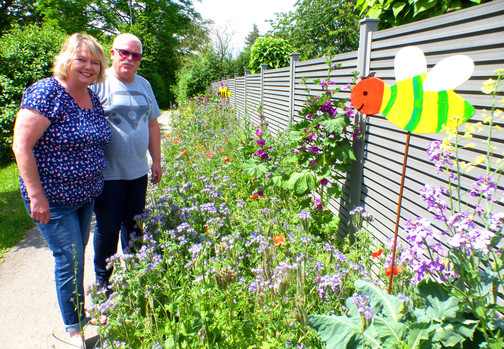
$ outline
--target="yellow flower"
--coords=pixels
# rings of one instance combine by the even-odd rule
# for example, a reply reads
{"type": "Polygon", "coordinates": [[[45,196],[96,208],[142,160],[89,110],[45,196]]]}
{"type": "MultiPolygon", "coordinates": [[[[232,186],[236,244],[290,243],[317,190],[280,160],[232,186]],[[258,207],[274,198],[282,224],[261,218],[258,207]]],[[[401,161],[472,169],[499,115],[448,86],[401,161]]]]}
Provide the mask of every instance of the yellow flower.
{"type": "Polygon", "coordinates": [[[474,148],[475,146],[475,144],[474,143],[470,143],[466,145],[465,148],[474,148]]]}
{"type": "Polygon", "coordinates": [[[481,116],[483,119],[483,123],[485,124],[489,123],[492,119],[493,118],[489,117],[489,115],[485,113],[482,113],[481,116]]]}
{"type": "Polygon", "coordinates": [[[484,155],[480,155],[482,156],[477,157],[475,161],[475,162],[471,163],[476,166],[476,165],[481,164],[485,162],[486,156],[484,155]]]}
{"type": "Polygon", "coordinates": [[[502,127],[498,125],[495,125],[494,127],[496,131],[498,131],[502,130],[502,127]]]}
{"type": "Polygon", "coordinates": [[[484,85],[481,90],[483,93],[488,94],[493,94],[491,93],[495,92],[495,81],[492,79],[488,79],[484,84],[484,85]]]}

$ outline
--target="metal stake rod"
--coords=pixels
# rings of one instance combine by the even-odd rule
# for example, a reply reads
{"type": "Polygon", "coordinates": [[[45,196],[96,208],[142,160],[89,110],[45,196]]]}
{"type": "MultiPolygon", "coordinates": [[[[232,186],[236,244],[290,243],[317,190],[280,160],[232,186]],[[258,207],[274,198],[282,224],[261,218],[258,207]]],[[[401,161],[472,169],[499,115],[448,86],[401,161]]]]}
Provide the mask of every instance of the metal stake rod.
{"type": "Polygon", "coordinates": [[[392,257],[390,269],[390,275],[388,289],[388,294],[391,294],[393,276],[394,274],[394,269],[396,249],[399,225],[400,215],[402,203],[404,185],[406,169],[408,153],[411,133],[408,130],[407,134],[403,162],[402,175],[401,179],[399,195],[398,204],[394,237],[392,252],[392,257]]]}

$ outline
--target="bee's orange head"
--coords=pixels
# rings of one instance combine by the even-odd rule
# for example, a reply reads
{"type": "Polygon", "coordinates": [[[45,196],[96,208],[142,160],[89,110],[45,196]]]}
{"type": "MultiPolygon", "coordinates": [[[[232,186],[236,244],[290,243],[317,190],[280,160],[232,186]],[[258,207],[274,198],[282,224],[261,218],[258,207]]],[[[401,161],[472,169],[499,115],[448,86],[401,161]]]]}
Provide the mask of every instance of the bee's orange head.
{"type": "Polygon", "coordinates": [[[360,112],[364,114],[371,115],[379,113],[381,107],[385,83],[382,80],[375,77],[366,77],[361,80],[352,90],[351,95],[351,101],[354,107],[360,112]]]}

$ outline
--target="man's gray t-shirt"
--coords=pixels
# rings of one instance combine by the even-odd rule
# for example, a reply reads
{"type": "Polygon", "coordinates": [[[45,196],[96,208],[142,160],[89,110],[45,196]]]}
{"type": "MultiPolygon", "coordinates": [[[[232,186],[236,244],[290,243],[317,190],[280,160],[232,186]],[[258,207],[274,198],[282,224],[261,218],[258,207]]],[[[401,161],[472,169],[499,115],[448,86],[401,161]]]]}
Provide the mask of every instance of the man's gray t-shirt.
{"type": "Polygon", "coordinates": [[[105,150],[105,155],[107,163],[104,173],[105,180],[133,180],[148,174],[149,170],[147,155],[149,140],[149,134],[148,123],[159,117],[161,113],[149,82],[141,76],[136,75],[133,83],[124,83],[116,78],[111,68],[106,71],[107,78],[105,82],[91,87],[97,94],[102,104],[107,119],[112,130],[112,138],[110,144],[105,150]]]}

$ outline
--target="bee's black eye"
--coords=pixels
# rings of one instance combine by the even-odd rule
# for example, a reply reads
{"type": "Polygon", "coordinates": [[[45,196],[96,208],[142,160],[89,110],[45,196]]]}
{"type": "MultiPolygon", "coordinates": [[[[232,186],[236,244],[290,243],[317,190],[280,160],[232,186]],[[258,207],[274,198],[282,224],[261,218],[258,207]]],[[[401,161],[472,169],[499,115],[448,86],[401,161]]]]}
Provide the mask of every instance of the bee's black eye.
{"type": "Polygon", "coordinates": [[[365,90],[363,93],[364,96],[367,96],[368,94],[367,90],[366,92],[365,90]]]}

